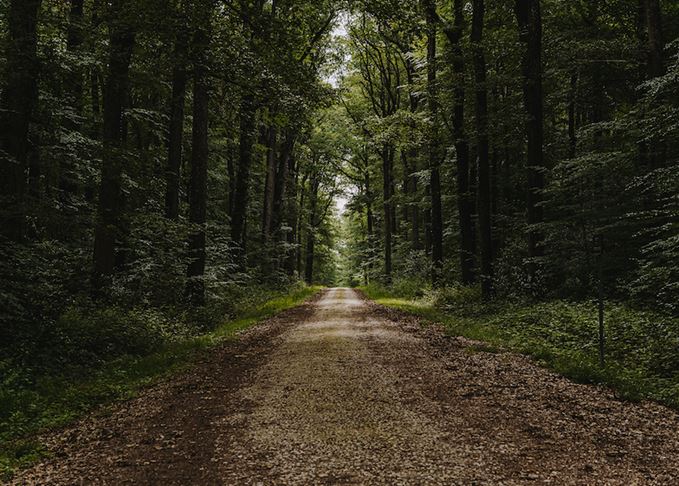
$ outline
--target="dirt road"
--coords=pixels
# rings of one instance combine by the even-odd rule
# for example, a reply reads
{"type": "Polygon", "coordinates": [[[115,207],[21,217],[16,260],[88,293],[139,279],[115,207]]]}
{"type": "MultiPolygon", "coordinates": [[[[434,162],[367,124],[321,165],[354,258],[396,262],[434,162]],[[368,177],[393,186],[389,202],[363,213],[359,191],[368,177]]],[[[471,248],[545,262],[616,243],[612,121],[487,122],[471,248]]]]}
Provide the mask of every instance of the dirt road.
{"type": "Polygon", "coordinates": [[[54,457],[17,477],[16,484],[542,484],[679,484],[679,415],[658,405],[621,403],[608,390],[574,384],[536,366],[523,356],[480,352],[471,342],[444,336],[440,329],[422,328],[416,321],[363,301],[353,290],[332,289],[313,302],[268,321],[215,351],[189,373],[154,387],[106,416],[96,415],[46,440],[54,457]]]}

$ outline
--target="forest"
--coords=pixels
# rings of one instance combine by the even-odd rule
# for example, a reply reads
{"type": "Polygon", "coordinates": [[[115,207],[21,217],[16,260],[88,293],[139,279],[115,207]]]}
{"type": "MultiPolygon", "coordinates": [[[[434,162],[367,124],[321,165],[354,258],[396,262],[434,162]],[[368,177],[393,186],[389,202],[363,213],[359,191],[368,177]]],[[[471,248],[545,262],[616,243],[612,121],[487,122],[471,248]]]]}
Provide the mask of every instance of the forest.
{"type": "Polygon", "coordinates": [[[661,0],[0,0],[0,477],[42,456],[34,434],[72,422],[95,406],[129,397],[153,380],[183,366],[237,330],[300,303],[324,287],[353,287],[380,304],[443,324],[449,332],[521,353],[576,381],[610,386],[625,400],[649,399],[679,409],[679,2],[661,0]]]}

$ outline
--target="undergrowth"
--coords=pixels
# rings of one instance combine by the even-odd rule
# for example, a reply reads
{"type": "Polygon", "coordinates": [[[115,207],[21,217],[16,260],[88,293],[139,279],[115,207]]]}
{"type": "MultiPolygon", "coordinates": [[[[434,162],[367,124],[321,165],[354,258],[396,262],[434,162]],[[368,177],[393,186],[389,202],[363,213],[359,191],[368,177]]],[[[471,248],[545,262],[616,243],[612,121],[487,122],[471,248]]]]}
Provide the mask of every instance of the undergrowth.
{"type": "Polygon", "coordinates": [[[45,349],[40,362],[33,367],[17,366],[9,360],[0,360],[0,479],[9,477],[14,469],[31,464],[45,453],[36,437],[38,433],[66,425],[97,406],[131,398],[142,388],[189,365],[202,352],[258,322],[299,304],[319,291],[319,287],[298,286],[286,291],[268,291],[252,289],[228,317],[211,330],[192,333],[153,310],[92,309],[89,313],[81,309],[71,309],[62,316],[58,330],[63,339],[50,349],[45,349]]]}
{"type": "Polygon", "coordinates": [[[380,304],[417,315],[426,321],[444,323],[448,333],[484,342],[479,351],[507,350],[531,356],[539,363],[577,382],[604,385],[613,389],[619,398],[634,401],[645,399],[654,400],[679,410],[679,320],[661,313],[631,308],[619,303],[607,302],[605,316],[606,342],[606,358],[604,367],[600,366],[598,360],[598,317],[596,305],[592,302],[495,300],[483,303],[479,289],[472,287],[457,287],[438,290],[415,291],[407,285],[401,284],[391,288],[374,285],[361,288],[366,295],[380,304]]]}

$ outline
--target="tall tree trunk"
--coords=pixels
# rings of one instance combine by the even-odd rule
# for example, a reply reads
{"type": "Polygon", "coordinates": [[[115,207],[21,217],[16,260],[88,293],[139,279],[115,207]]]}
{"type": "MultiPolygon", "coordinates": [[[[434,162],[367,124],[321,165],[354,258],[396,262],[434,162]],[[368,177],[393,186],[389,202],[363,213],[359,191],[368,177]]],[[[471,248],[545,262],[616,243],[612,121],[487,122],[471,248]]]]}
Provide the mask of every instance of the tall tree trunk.
{"type": "Polygon", "coordinates": [[[569,147],[569,158],[575,158],[577,154],[577,131],[576,118],[578,85],[579,77],[577,73],[573,73],[570,78],[570,83],[568,107],[568,125],[569,147]]]}
{"type": "Polygon", "coordinates": [[[392,239],[393,231],[392,202],[393,158],[393,148],[385,143],[381,151],[383,179],[383,210],[384,242],[384,262],[385,280],[387,284],[391,284],[392,272],[392,239]]]}
{"type": "Polygon", "coordinates": [[[170,114],[168,138],[168,155],[166,175],[165,212],[167,218],[175,221],[179,219],[180,207],[180,175],[182,163],[185,105],[187,78],[186,69],[188,42],[186,33],[180,30],[175,41],[174,63],[172,77],[172,91],[170,105],[170,114]]]}
{"type": "Polygon", "coordinates": [[[293,276],[295,272],[295,259],[300,209],[297,203],[299,188],[299,170],[292,149],[288,159],[287,179],[285,193],[282,197],[283,208],[278,218],[277,226],[280,227],[284,218],[287,219],[289,229],[285,234],[288,245],[285,257],[285,268],[288,275],[293,276]]]}
{"type": "Polygon", "coordinates": [[[461,280],[464,285],[468,285],[474,282],[474,227],[472,215],[473,202],[470,190],[470,177],[469,146],[465,129],[464,111],[465,99],[465,68],[464,57],[461,44],[464,22],[464,2],[460,0],[454,0],[454,23],[452,28],[446,29],[446,34],[451,44],[452,55],[454,104],[453,109],[453,132],[457,163],[457,181],[458,211],[460,238],[460,258],[461,280]]]}
{"type": "Polygon", "coordinates": [[[124,15],[127,4],[124,0],[114,0],[111,6],[109,61],[107,77],[104,89],[103,156],[101,178],[99,192],[98,221],[95,229],[94,252],[94,269],[92,282],[95,293],[99,293],[107,283],[108,278],[113,275],[116,265],[116,248],[119,240],[124,237],[121,219],[123,201],[122,192],[122,179],[124,160],[123,151],[126,125],[123,120],[124,112],[128,102],[129,69],[135,42],[135,32],[126,21],[128,15],[124,15]]]}
{"type": "Polygon", "coordinates": [[[401,150],[401,155],[400,157],[403,169],[403,177],[401,185],[403,196],[402,214],[401,216],[403,223],[401,227],[403,240],[406,241],[410,241],[411,237],[410,233],[411,229],[410,225],[411,221],[410,213],[411,209],[410,201],[411,197],[410,188],[411,190],[410,177],[412,170],[410,166],[408,150],[401,150]]]}
{"type": "Polygon", "coordinates": [[[376,254],[374,245],[375,245],[374,217],[373,200],[373,196],[369,169],[367,165],[366,165],[364,173],[364,186],[366,202],[366,231],[367,253],[368,261],[366,267],[366,273],[372,273],[373,267],[373,261],[376,254]]]}
{"type": "Polygon", "coordinates": [[[266,142],[267,148],[265,185],[263,207],[262,231],[263,241],[268,242],[271,235],[273,216],[273,211],[276,181],[277,163],[277,149],[276,145],[277,137],[277,132],[275,126],[270,126],[267,131],[266,142]]]}
{"type": "Polygon", "coordinates": [[[188,280],[187,289],[187,294],[192,305],[201,306],[205,304],[205,288],[204,277],[206,262],[206,219],[209,147],[208,148],[209,96],[207,54],[209,41],[209,37],[204,28],[199,27],[194,38],[194,48],[196,52],[196,60],[194,64],[193,109],[191,168],[189,195],[189,222],[197,228],[189,237],[189,251],[190,261],[187,273],[188,280]]]}
{"type": "Polygon", "coordinates": [[[12,0],[9,7],[8,22],[9,30],[6,53],[7,53],[6,77],[0,101],[0,161],[2,173],[0,177],[0,186],[2,197],[2,212],[0,218],[0,232],[7,238],[14,241],[19,241],[24,237],[25,201],[27,167],[30,149],[29,132],[30,122],[33,110],[37,103],[38,62],[36,57],[37,41],[37,19],[42,0],[12,0]]]}
{"type": "MultiPolygon", "coordinates": [[[[544,255],[543,234],[536,226],[543,222],[543,210],[542,206],[544,185],[544,172],[546,168],[544,161],[543,146],[544,140],[543,109],[542,66],[542,26],[540,4],[539,0],[516,0],[515,11],[519,28],[519,40],[524,46],[522,69],[524,81],[524,103],[527,114],[526,122],[527,142],[527,177],[528,181],[527,194],[528,250],[531,259],[544,255]]],[[[535,277],[535,265],[533,261],[528,267],[529,275],[535,277]]]]}
{"type": "MultiPolygon", "coordinates": [[[[85,40],[84,31],[84,0],[71,0],[71,5],[69,15],[69,24],[67,38],[67,50],[72,54],[77,55],[85,40]]],[[[67,78],[67,88],[69,100],[78,115],[82,114],[83,94],[83,70],[74,65],[67,78]]]]}
{"type": "Polygon", "coordinates": [[[296,264],[296,270],[298,275],[301,276],[302,272],[302,252],[303,230],[303,222],[305,199],[306,192],[305,188],[307,179],[306,173],[302,180],[299,201],[299,213],[297,221],[296,242],[295,260],[296,264]]]}
{"type": "Polygon", "coordinates": [[[646,25],[648,36],[648,72],[649,78],[659,77],[665,73],[664,60],[664,48],[665,46],[663,37],[661,8],[659,0],[645,0],[646,25]]]}
{"type": "MultiPolygon", "coordinates": [[[[73,108],[76,118],[66,124],[70,130],[78,130],[81,126],[80,119],[83,113],[84,83],[84,71],[78,66],[71,66],[70,70],[66,76],[66,100],[73,108]]],[[[68,32],[67,37],[67,49],[74,58],[81,55],[80,51],[85,40],[84,31],[84,0],[71,0],[70,4],[68,32]]],[[[60,197],[63,203],[68,204],[67,199],[76,193],[78,189],[69,159],[65,157],[59,161],[59,187],[60,197]]]]}
{"type": "Polygon", "coordinates": [[[229,146],[227,152],[227,162],[228,184],[227,213],[230,222],[234,211],[237,175],[236,168],[238,156],[238,147],[236,143],[229,142],[229,146]]]}
{"type": "MultiPolygon", "coordinates": [[[[280,152],[277,163],[272,210],[272,231],[279,233],[285,216],[284,213],[286,206],[286,196],[289,190],[290,180],[290,173],[293,172],[294,166],[293,154],[296,141],[296,135],[288,130],[285,136],[280,152]]],[[[279,238],[283,235],[279,234],[279,238]]]]}
{"type": "Polygon", "coordinates": [[[251,172],[253,146],[255,134],[255,122],[256,110],[254,98],[253,94],[245,94],[241,103],[240,125],[239,158],[234,200],[235,200],[234,209],[232,217],[231,228],[232,237],[233,241],[239,245],[242,251],[245,251],[245,233],[247,209],[249,200],[250,172],[251,172]]]}
{"type": "Polygon", "coordinates": [[[478,210],[480,241],[481,271],[481,278],[482,294],[484,298],[489,298],[492,292],[493,274],[492,221],[491,206],[492,206],[491,177],[489,158],[488,107],[486,62],[483,44],[483,32],[485,13],[485,7],[484,0],[473,0],[473,15],[471,37],[475,78],[475,108],[478,150],[478,210]]]}
{"type": "Polygon", "coordinates": [[[428,0],[425,6],[426,10],[427,31],[427,70],[428,102],[431,120],[428,155],[431,174],[430,184],[431,198],[432,268],[432,282],[435,287],[441,285],[443,262],[443,228],[440,173],[441,153],[439,136],[437,88],[436,89],[437,75],[436,53],[437,49],[436,7],[434,0],[428,0]]]}
{"type": "MultiPolygon", "coordinates": [[[[665,67],[664,52],[665,45],[662,27],[662,14],[659,0],[645,0],[645,15],[647,34],[647,51],[648,55],[647,68],[647,78],[652,79],[664,75],[666,71],[665,67]]],[[[648,164],[650,169],[654,169],[665,165],[667,147],[665,141],[661,139],[657,139],[652,143],[652,147],[647,144],[648,154],[648,164]]]]}
{"type": "MultiPolygon", "coordinates": [[[[420,208],[418,199],[418,177],[416,173],[418,169],[418,151],[417,147],[413,145],[407,152],[407,159],[409,163],[407,167],[407,172],[405,176],[409,194],[408,205],[410,209],[409,213],[411,220],[412,248],[417,251],[421,249],[420,220],[420,208]]],[[[418,98],[412,88],[415,83],[415,66],[411,59],[407,57],[406,62],[406,68],[408,83],[411,88],[409,94],[409,103],[410,111],[414,116],[417,112],[419,103],[418,98]]],[[[416,123],[410,123],[410,136],[415,140],[416,123]]]]}
{"type": "Polygon", "coordinates": [[[308,229],[306,239],[307,246],[306,247],[305,280],[308,285],[313,284],[314,272],[314,267],[316,234],[316,228],[318,224],[317,220],[318,202],[318,195],[320,184],[320,182],[317,175],[314,175],[311,182],[310,204],[310,208],[308,224],[308,229]]]}

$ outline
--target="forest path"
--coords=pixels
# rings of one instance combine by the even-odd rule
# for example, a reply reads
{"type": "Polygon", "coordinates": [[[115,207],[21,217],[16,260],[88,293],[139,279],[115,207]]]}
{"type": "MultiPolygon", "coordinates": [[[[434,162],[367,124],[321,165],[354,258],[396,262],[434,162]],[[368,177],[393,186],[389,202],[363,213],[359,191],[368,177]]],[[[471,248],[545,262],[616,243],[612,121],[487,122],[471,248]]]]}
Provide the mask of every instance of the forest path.
{"type": "Polygon", "coordinates": [[[351,289],[331,289],[320,298],[251,329],[237,341],[226,343],[187,373],[152,388],[104,416],[97,414],[45,440],[54,457],[17,476],[16,484],[520,484],[531,483],[578,484],[677,484],[679,480],[679,415],[659,405],[622,403],[604,389],[572,383],[514,354],[480,352],[476,343],[445,336],[439,328],[424,328],[415,320],[364,301],[351,289]]]}

